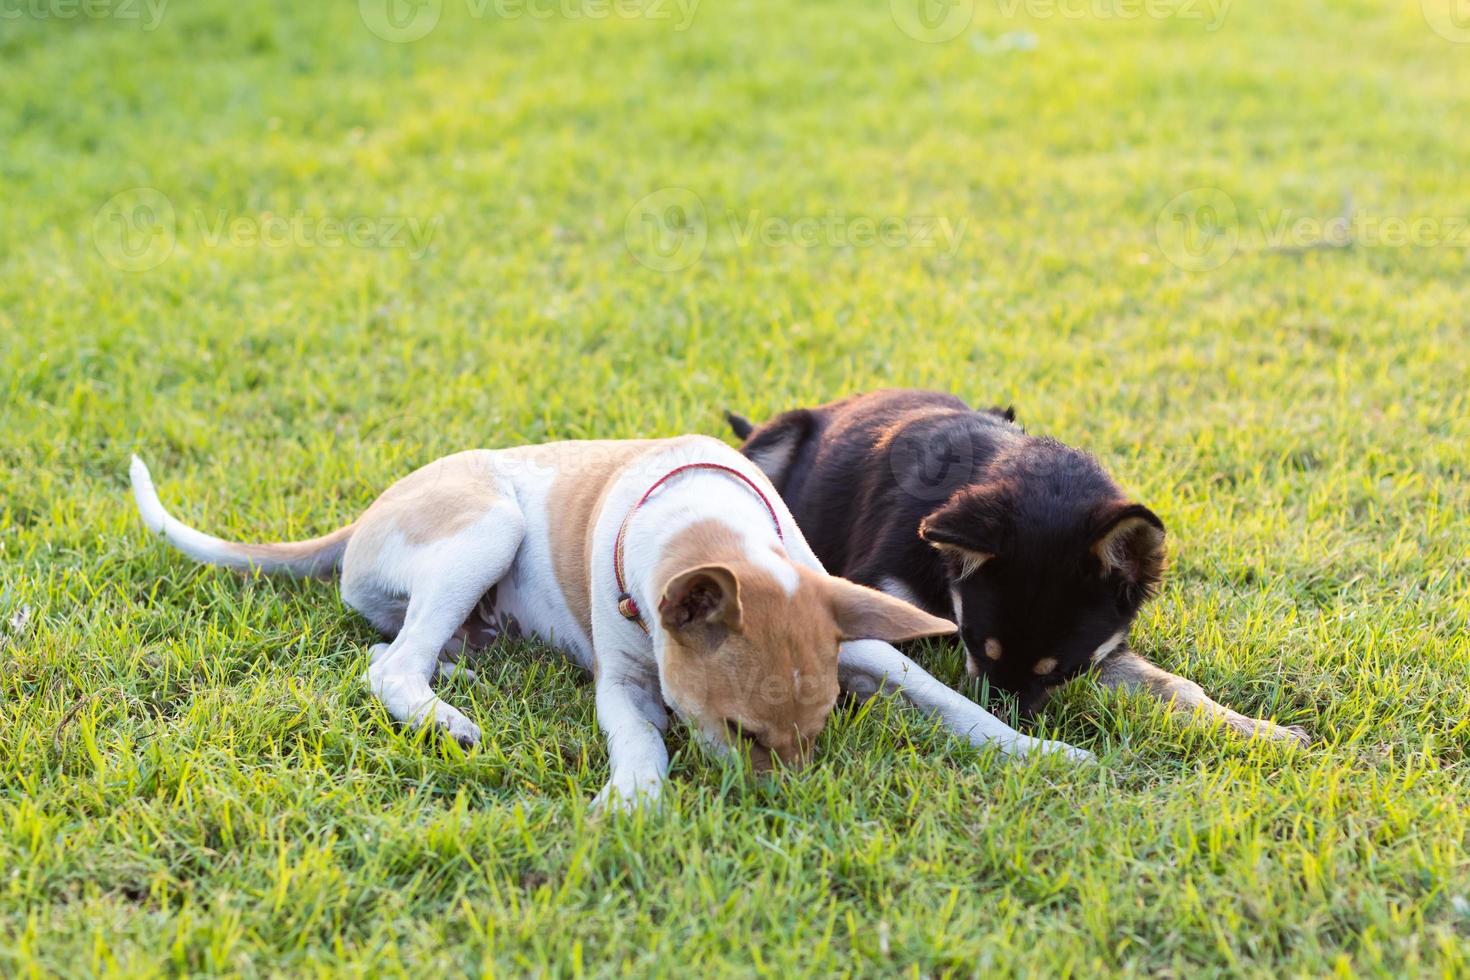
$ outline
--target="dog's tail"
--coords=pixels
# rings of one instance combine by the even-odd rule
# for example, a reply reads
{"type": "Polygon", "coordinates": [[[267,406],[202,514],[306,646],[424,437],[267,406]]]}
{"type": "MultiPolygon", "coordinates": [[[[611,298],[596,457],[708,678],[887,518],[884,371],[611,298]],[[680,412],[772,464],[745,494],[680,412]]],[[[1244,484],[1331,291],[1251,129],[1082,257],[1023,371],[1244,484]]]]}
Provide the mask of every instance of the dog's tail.
{"type": "Polygon", "coordinates": [[[139,511],[148,529],[163,537],[180,551],[200,562],[242,570],[257,569],[270,573],[282,573],[298,577],[328,577],[336,571],[356,526],[355,522],[322,537],[298,542],[263,544],[234,543],[210,536],[185,525],[166,512],[159,498],[147,467],[137,456],[133,456],[130,468],[131,483],[139,511]]]}
{"type": "Polygon", "coordinates": [[[755,428],[754,424],[744,417],[726,408],[724,414],[725,418],[737,438],[744,440],[748,438],[755,428]]]}

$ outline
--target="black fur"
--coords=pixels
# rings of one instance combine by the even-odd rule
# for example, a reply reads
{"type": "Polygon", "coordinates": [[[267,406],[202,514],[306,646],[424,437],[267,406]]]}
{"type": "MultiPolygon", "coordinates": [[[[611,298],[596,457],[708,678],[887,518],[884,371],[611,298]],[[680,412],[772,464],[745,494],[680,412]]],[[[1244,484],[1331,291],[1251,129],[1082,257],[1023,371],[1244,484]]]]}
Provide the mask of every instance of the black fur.
{"type": "Polygon", "coordinates": [[[1130,501],[1092,456],[1053,440],[1025,434],[1010,408],[975,411],[953,395],[899,389],[860,395],[816,408],[790,411],[759,427],[727,412],[733,430],[746,440],[741,450],[769,475],[828,571],[867,585],[904,591],[928,611],[956,618],[972,664],[996,686],[1017,695],[1024,713],[1036,710],[1054,688],[1089,666],[1091,655],[1114,634],[1125,633],[1144,601],[1159,586],[1163,562],[1163,523],[1147,508],[1130,501]],[[1000,643],[998,660],[986,655],[987,640],[1000,643]],[[1037,674],[1037,665],[1050,658],[1056,667],[1037,674]]]}
{"type": "Polygon", "coordinates": [[[754,430],[755,426],[747,418],[727,409],[724,414],[727,421],[737,438],[745,441],[754,430]]]}

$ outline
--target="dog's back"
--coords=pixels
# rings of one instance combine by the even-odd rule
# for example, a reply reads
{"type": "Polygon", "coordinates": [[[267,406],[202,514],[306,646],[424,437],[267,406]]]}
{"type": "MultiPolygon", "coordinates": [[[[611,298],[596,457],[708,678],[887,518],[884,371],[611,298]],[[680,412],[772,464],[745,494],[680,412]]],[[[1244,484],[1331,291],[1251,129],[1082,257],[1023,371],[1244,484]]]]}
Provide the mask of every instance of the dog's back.
{"type": "MultiPolygon", "coordinates": [[[[930,587],[913,590],[919,600],[946,593],[929,548],[915,532],[923,518],[968,483],[1004,442],[1024,437],[1010,410],[976,411],[952,394],[917,390],[885,390],[857,395],[814,408],[789,411],[758,427],[731,413],[726,413],[736,434],[747,438],[741,451],[765,471],[788,504],[823,564],[832,572],[878,588],[894,578],[930,587]]],[[[932,600],[919,603],[933,609],[932,600]]]]}

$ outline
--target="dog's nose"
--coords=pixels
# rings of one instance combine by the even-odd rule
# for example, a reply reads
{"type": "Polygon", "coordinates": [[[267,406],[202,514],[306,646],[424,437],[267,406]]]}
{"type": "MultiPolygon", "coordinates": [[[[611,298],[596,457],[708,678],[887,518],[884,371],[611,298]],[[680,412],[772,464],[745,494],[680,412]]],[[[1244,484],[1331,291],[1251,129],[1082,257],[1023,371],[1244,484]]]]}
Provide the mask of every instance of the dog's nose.
{"type": "Polygon", "coordinates": [[[1018,692],[1018,713],[1021,719],[1028,722],[1033,721],[1051,699],[1055,689],[1043,686],[1033,686],[1018,692]]]}
{"type": "Polygon", "coordinates": [[[768,773],[774,768],[773,753],[764,746],[757,744],[751,744],[748,748],[748,753],[753,770],[757,773],[768,773]]]}
{"type": "Polygon", "coordinates": [[[792,772],[796,772],[804,769],[811,759],[811,754],[808,752],[797,752],[793,753],[783,754],[779,756],[783,768],[792,772]]]}
{"type": "Polygon", "coordinates": [[[782,768],[795,772],[803,769],[810,761],[813,754],[814,741],[794,732],[791,736],[769,745],[771,755],[780,761],[782,768]]]}

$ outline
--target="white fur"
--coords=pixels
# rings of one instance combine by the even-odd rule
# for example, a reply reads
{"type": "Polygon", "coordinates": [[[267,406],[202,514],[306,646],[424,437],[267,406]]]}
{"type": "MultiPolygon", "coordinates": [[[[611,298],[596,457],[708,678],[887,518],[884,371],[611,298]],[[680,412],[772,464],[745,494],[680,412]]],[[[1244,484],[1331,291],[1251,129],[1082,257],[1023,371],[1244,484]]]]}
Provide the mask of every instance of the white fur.
{"type": "Polygon", "coordinates": [[[1097,647],[1090,657],[1090,662],[1094,665],[1099,664],[1118,648],[1124,641],[1126,637],[1126,631],[1118,631],[1097,647]]]}
{"type": "Polygon", "coordinates": [[[894,577],[889,576],[880,580],[878,584],[879,591],[913,605],[922,607],[915,593],[906,584],[894,577]]]}
{"type": "Polygon", "coordinates": [[[146,526],[154,533],[163,537],[180,550],[199,561],[240,570],[257,569],[266,572],[278,572],[298,576],[319,576],[330,572],[336,567],[346,545],[345,539],[328,547],[319,548],[297,557],[268,556],[257,553],[248,553],[239,545],[205,534],[185,525],[170,515],[162,505],[147,466],[134,454],[130,464],[130,479],[137,506],[146,526]]]}
{"type": "Polygon", "coordinates": [[[171,516],[164,508],[156,491],[148,468],[139,457],[133,455],[130,466],[130,477],[136,503],[145,525],[154,533],[163,537],[181,551],[198,561],[243,570],[253,566],[250,560],[239,555],[229,542],[200,532],[183,524],[171,516]]]}
{"type": "Polygon", "coordinates": [[[762,447],[752,453],[752,460],[764,473],[777,477],[782,476],[792,460],[800,440],[797,433],[793,432],[783,437],[779,443],[762,447]]]}
{"type": "Polygon", "coordinates": [[[843,643],[839,656],[839,679],[843,688],[859,694],[898,693],[921,709],[933,715],[948,729],[976,746],[995,744],[1007,755],[1021,755],[1034,752],[1057,753],[1074,762],[1092,760],[1091,753],[1059,742],[1036,739],[1017,732],[978,705],[941,683],[890,645],[881,641],[863,640],[843,643]]]}

